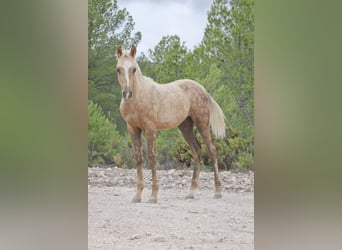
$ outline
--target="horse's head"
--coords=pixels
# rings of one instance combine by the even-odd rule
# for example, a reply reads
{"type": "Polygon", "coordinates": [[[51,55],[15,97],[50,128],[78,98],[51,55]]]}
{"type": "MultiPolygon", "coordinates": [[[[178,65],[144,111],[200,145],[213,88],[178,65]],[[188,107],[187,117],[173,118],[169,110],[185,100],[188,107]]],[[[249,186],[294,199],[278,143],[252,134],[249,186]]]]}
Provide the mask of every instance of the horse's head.
{"type": "Polygon", "coordinates": [[[126,100],[127,100],[132,97],[133,93],[132,92],[132,87],[135,82],[135,74],[137,70],[137,65],[135,61],[136,49],[135,45],[134,47],[133,45],[129,51],[123,51],[121,47],[122,46],[116,47],[117,64],[116,68],[118,76],[118,79],[121,86],[122,92],[122,97],[126,100]]]}

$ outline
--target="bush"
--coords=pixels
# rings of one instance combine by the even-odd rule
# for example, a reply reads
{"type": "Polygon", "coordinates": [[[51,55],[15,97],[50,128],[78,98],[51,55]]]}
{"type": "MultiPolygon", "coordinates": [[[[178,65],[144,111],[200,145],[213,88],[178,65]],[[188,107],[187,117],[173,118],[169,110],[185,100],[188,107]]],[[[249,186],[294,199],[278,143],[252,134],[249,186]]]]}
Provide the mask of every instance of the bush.
{"type": "Polygon", "coordinates": [[[120,157],[120,162],[117,162],[118,165],[123,168],[127,168],[132,169],[130,168],[135,168],[136,165],[135,162],[133,150],[133,146],[131,140],[127,134],[125,138],[124,136],[123,139],[120,149],[120,153],[116,155],[116,157],[120,157]]]}
{"type": "Polygon", "coordinates": [[[88,104],[88,161],[90,165],[98,163],[99,164],[113,162],[113,156],[117,154],[122,144],[122,138],[116,130],[116,126],[109,121],[105,116],[99,106],[91,101],[89,101],[88,104]]]}
{"type": "MultiPolygon", "coordinates": [[[[238,170],[253,169],[254,164],[253,155],[254,150],[253,145],[253,132],[249,127],[250,132],[246,133],[247,128],[244,128],[243,131],[229,127],[227,129],[227,136],[222,139],[213,139],[217,149],[217,156],[219,169],[229,170],[232,169],[238,170]]],[[[159,155],[162,155],[159,158],[161,164],[165,164],[166,161],[172,161],[174,165],[185,165],[189,167],[193,165],[193,157],[189,146],[180,133],[177,133],[170,137],[165,134],[159,138],[158,144],[161,146],[157,150],[159,155]]],[[[201,165],[206,167],[211,166],[210,158],[206,147],[201,136],[195,128],[195,134],[197,139],[201,146],[201,165]]]]}
{"type": "Polygon", "coordinates": [[[174,162],[180,164],[185,165],[189,167],[193,164],[193,160],[192,153],[190,147],[181,134],[180,132],[176,137],[172,138],[173,142],[170,149],[168,153],[171,157],[174,162]]]}
{"type": "Polygon", "coordinates": [[[159,166],[159,168],[163,169],[167,169],[174,168],[176,164],[179,164],[179,162],[174,160],[173,153],[172,155],[173,146],[181,135],[177,128],[173,129],[170,129],[166,130],[158,131],[157,135],[156,148],[156,153],[159,166]]]}
{"type": "Polygon", "coordinates": [[[245,170],[251,170],[253,169],[254,159],[253,155],[251,153],[247,152],[241,152],[239,156],[238,156],[236,161],[233,162],[234,167],[238,169],[245,170]]]}

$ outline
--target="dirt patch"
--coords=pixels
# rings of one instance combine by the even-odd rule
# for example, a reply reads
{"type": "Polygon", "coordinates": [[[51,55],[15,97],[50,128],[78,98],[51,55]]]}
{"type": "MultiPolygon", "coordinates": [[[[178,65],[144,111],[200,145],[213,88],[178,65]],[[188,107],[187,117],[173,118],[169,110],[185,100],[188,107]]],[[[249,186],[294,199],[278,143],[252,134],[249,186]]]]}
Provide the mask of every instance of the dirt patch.
{"type": "Polygon", "coordinates": [[[214,180],[213,173],[200,172],[200,184],[194,200],[184,200],[190,185],[192,170],[161,170],[157,171],[160,187],[157,204],[147,204],[151,190],[150,185],[150,171],[145,170],[145,188],[142,198],[142,203],[130,203],[135,193],[135,170],[128,170],[116,168],[92,168],[88,172],[88,249],[95,249],[239,249],[254,249],[254,195],[253,191],[254,173],[242,173],[220,172],[223,185],[223,199],[214,199],[214,180]]]}

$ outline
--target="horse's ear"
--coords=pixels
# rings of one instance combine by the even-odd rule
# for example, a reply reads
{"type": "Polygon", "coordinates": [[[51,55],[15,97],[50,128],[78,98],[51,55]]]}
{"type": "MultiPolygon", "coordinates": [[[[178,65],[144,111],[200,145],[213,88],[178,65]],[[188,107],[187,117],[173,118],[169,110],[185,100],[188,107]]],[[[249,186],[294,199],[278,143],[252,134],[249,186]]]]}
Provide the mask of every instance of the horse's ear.
{"type": "Polygon", "coordinates": [[[135,45],[132,45],[130,52],[130,55],[134,58],[135,57],[136,53],[137,50],[135,45]]]}
{"type": "Polygon", "coordinates": [[[122,49],[121,46],[117,46],[115,49],[115,51],[117,59],[121,57],[122,53],[122,49]]]}

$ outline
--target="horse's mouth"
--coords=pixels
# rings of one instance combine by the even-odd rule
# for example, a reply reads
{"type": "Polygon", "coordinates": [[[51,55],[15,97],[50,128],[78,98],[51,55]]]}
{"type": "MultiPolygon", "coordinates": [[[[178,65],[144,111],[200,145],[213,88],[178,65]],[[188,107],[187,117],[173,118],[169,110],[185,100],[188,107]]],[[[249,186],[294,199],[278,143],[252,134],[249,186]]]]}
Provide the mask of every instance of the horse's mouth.
{"type": "Polygon", "coordinates": [[[132,91],[127,91],[129,92],[123,91],[122,94],[123,99],[127,101],[128,99],[132,97],[132,91]]]}

